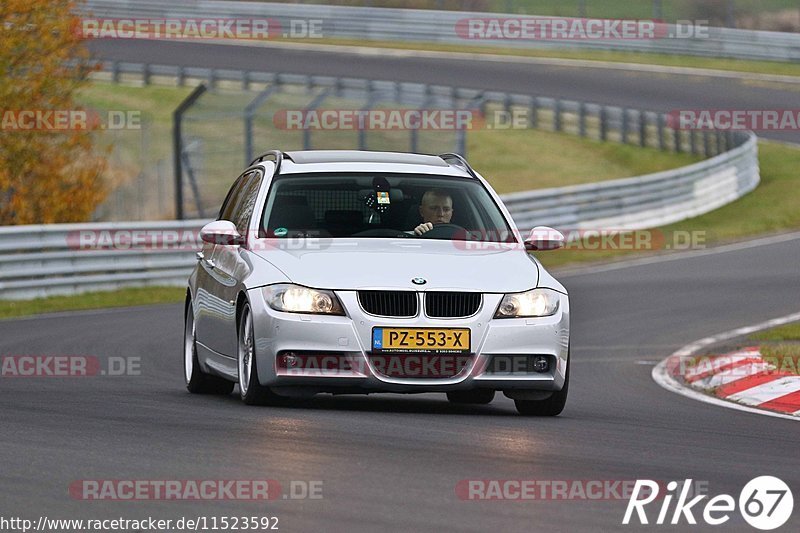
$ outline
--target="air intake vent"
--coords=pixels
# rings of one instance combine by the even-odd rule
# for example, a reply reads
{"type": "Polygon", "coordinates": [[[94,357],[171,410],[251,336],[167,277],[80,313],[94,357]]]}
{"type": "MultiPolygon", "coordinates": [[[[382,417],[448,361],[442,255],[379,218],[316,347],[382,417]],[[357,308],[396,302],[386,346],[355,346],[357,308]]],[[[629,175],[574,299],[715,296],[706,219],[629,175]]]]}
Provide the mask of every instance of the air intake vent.
{"type": "Polygon", "coordinates": [[[428,292],[426,295],[426,315],[433,318],[449,318],[466,317],[474,315],[479,309],[481,304],[482,294],[478,293],[444,292],[428,292]]]}
{"type": "Polygon", "coordinates": [[[358,296],[359,302],[363,310],[369,314],[390,317],[411,317],[416,316],[417,312],[418,302],[417,293],[409,291],[359,291],[358,296]]]}

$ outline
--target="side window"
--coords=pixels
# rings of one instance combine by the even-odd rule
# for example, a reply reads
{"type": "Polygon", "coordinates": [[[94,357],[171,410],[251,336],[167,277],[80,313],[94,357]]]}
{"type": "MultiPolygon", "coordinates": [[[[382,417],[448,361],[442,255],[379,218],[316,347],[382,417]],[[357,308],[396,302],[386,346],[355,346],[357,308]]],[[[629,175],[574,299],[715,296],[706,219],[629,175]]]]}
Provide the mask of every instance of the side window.
{"type": "Polygon", "coordinates": [[[240,234],[245,235],[248,230],[248,224],[251,218],[255,205],[262,180],[262,172],[257,170],[251,172],[245,176],[244,184],[241,190],[233,216],[231,220],[236,226],[240,234]]]}
{"type": "Polygon", "coordinates": [[[233,221],[231,217],[233,216],[235,208],[239,200],[243,186],[249,173],[240,176],[234,183],[227,195],[222,205],[219,213],[218,220],[224,220],[233,221]]]}

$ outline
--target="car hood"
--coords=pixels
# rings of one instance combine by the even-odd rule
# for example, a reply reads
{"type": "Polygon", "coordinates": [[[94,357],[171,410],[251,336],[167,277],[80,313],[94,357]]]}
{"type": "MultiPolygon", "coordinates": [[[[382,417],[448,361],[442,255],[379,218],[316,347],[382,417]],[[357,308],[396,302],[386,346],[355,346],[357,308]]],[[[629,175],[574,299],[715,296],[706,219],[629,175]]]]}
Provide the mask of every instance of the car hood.
{"type": "Polygon", "coordinates": [[[539,275],[537,264],[518,245],[483,243],[483,250],[465,249],[464,242],[438,241],[416,241],[380,239],[334,239],[311,250],[309,245],[302,249],[292,250],[263,246],[253,252],[282,271],[291,282],[310,287],[344,290],[378,289],[450,290],[506,293],[523,291],[536,287],[539,275]],[[412,283],[413,278],[423,278],[426,282],[421,285],[412,283]]]}

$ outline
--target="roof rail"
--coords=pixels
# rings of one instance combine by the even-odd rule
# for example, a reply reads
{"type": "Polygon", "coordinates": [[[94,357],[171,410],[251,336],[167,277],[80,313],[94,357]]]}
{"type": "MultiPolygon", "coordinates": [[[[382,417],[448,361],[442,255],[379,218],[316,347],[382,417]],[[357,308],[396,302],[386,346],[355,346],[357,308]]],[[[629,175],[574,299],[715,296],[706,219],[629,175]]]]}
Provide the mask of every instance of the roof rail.
{"type": "Polygon", "coordinates": [[[274,157],[275,167],[274,175],[278,175],[280,168],[284,155],[281,151],[277,150],[272,150],[267,152],[266,152],[254,159],[250,164],[252,166],[263,161],[270,157],[274,157]]]}
{"type": "Polygon", "coordinates": [[[444,153],[437,156],[449,163],[448,159],[449,160],[455,160],[456,164],[454,165],[461,167],[470,174],[473,178],[478,179],[478,176],[469,164],[464,157],[459,154],[455,153],[444,153]]]}

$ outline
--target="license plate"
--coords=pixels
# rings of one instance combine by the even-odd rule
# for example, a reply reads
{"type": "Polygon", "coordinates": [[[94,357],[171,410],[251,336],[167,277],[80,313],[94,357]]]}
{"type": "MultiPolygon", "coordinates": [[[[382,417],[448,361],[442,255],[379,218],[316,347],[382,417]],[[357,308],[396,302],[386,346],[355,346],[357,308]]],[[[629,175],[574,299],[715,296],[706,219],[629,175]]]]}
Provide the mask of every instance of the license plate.
{"type": "Polygon", "coordinates": [[[415,352],[438,353],[470,353],[470,329],[466,328],[395,328],[373,327],[372,346],[374,352],[415,352]]]}

